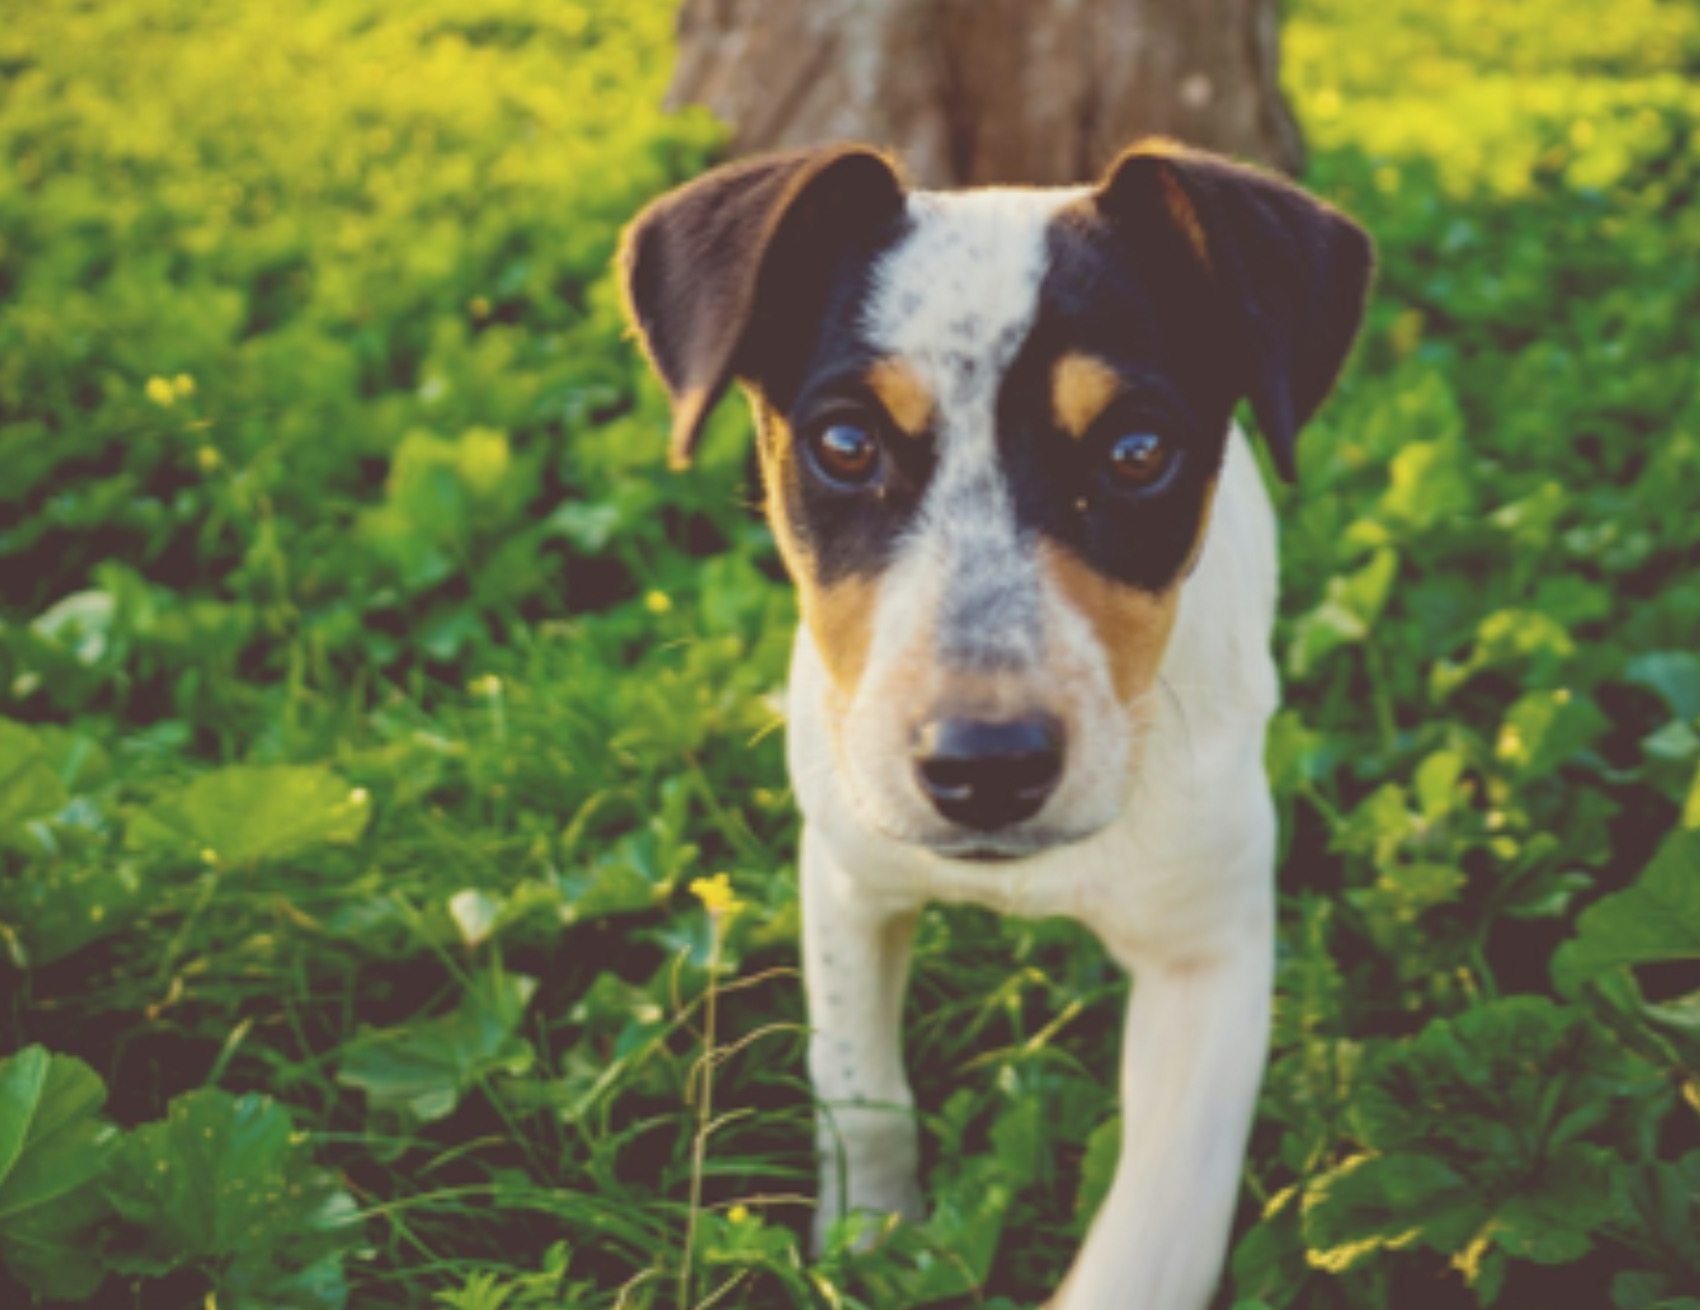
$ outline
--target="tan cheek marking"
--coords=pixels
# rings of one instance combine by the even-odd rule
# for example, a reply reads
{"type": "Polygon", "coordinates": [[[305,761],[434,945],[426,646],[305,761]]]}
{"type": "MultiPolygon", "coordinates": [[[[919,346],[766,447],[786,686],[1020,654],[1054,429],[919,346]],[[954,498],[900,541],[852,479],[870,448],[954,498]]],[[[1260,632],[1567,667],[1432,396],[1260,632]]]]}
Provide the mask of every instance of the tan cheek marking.
{"type": "Polygon", "coordinates": [[[865,579],[850,578],[819,589],[810,580],[801,584],[804,615],[829,676],[846,699],[852,697],[866,667],[872,635],[877,595],[877,584],[865,579]]]}
{"type": "Polygon", "coordinates": [[[803,616],[833,683],[845,700],[853,696],[868,659],[877,589],[871,580],[852,578],[824,587],[819,584],[814,556],[788,514],[786,498],[777,490],[787,485],[791,449],[788,429],[782,418],[759,397],[751,396],[757,417],[764,480],[768,489],[767,515],[781,556],[797,588],[803,616]]]}
{"type": "Polygon", "coordinates": [[[878,362],[868,371],[867,380],[869,386],[903,434],[912,437],[922,436],[931,425],[934,408],[933,397],[911,368],[898,360],[886,359],[878,362]]]}
{"type": "Polygon", "coordinates": [[[1120,389],[1119,379],[1113,370],[1101,361],[1086,354],[1070,353],[1058,360],[1053,371],[1053,411],[1058,427],[1075,438],[1081,437],[1115,397],[1120,389]]]}
{"type": "Polygon", "coordinates": [[[1179,591],[1178,585],[1154,596],[1100,575],[1067,549],[1046,542],[1040,544],[1041,563],[1069,603],[1089,622],[1109,662],[1115,694],[1125,705],[1149,690],[1154,683],[1176,615],[1179,591]]]}

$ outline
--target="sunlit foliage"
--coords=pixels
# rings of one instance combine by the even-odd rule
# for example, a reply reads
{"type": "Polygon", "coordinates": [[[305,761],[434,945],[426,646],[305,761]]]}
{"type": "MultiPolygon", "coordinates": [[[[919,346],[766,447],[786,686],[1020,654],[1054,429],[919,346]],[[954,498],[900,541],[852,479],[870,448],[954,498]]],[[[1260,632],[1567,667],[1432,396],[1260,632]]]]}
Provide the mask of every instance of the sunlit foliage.
{"type": "MultiPolygon", "coordinates": [[[[281,0],[266,4],[55,1],[7,8],[0,49],[0,1303],[96,1295],[138,1305],[519,1307],[1035,1305],[1049,1292],[1108,1180],[1122,978],[1077,928],[948,911],[924,919],[908,1026],[933,1217],[811,1264],[801,1249],[812,1176],[795,948],[794,829],[775,711],[794,608],[744,484],[743,420],[729,405],[690,476],[662,473],[665,409],[621,332],[608,264],[620,225],[646,198],[709,162],[720,130],[658,107],[671,61],[669,0],[281,0]]],[[[1230,1298],[1241,1309],[1700,1308],[1700,1059],[1693,966],[1700,949],[1700,21],[1693,4],[1295,0],[1284,30],[1285,80],[1310,136],[1309,183],[1365,219],[1383,256],[1365,344],[1300,451],[1300,486],[1282,493],[1286,699],[1268,751],[1285,830],[1277,1046],[1248,1165],[1230,1298]]]]}

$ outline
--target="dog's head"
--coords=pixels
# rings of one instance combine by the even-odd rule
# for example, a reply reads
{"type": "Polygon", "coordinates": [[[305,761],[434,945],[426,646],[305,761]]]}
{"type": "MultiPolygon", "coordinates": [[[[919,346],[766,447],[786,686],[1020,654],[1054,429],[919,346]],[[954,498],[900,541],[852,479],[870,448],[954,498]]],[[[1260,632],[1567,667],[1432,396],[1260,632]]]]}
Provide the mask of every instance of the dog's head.
{"type": "Polygon", "coordinates": [[[673,462],[687,463],[710,408],[732,379],[744,384],[755,410],[771,518],[824,669],[835,770],[859,818],[888,837],[963,858],[1017,856],[1093,834],[1121,811],[1182,583],[1202,544],[1235,403],[1248,398],[1281,475],[1292,478],[1296,432],[1329,391],[1361,319],[1372,256],[1366,236],[1348,220],[1276,178],[1160,142],[1127,151],[1095,190],[912,192],[883,155],[845,146],[766,157],[721,168],[655,202],[629,229],[622,258],[630,312],[674,405],[673,462]]]}

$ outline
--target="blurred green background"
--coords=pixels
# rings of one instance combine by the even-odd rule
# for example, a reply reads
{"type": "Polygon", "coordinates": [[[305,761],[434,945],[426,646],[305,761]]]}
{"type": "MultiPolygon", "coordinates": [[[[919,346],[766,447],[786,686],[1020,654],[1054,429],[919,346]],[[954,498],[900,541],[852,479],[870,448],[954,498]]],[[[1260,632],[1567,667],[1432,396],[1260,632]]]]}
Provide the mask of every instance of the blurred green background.
{"type": "MultiPolygon", "coordinates": [[[[665,407],[621,329],[608,263],[621,225],[649,197],[711,163],[723,134],[703,115],[663,115],[673,6],[665,0],[282,0],[269,4],[13,4],[0,27],[0,1058],[0,1301],[64,1298],[127,1306],[1030,1306],[1048,1294],[1104,1186],[1115,1143],[1113,1049],[1125,983],[1077,928],[948,911],[925,918],[909,1030],[934,1217],[861,1254],[845,1242],[811,1265],[798,1246],[813,1186],[795,949],[794,831],[775,705],[795,609],[744,483],[746,420],[729,404],[691,474],[664,475],[665,407]],[[737,902],[715,915],[690,883],[723,871],[737,902]]],[[[1312,146],[1308,184],[1367,223],[1383,260],[1364,344],[1301,448],[1301,485],[1283,492],[1285,710],[1269,744],[1285,836],[1277,1043],[1250,1159],[1228,1304],[1244,1310],[1581,1305],[1631,1310],[1700,1309],[1700,8],[1688,2],[1293,0],[1283,26],[1284,81],[1312,146]]]]}

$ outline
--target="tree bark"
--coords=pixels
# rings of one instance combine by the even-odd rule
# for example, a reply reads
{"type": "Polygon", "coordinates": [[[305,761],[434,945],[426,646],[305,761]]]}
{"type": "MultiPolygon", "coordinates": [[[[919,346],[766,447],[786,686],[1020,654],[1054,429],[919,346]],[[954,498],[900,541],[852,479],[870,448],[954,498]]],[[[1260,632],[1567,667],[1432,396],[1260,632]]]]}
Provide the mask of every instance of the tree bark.
{"type": "Polygon", "coordinates": [[[673,105],[703,104],[731,126],[736,154],[851,139],[892,148],[922,185],[1069,184],[1093,180],[1131,140],[1158,133],[1297,174],[1303,163],[1302,137],[1278,87],[1277,0],[684,0],[678,19],[680,57],[668,101],[673,105]]]}

